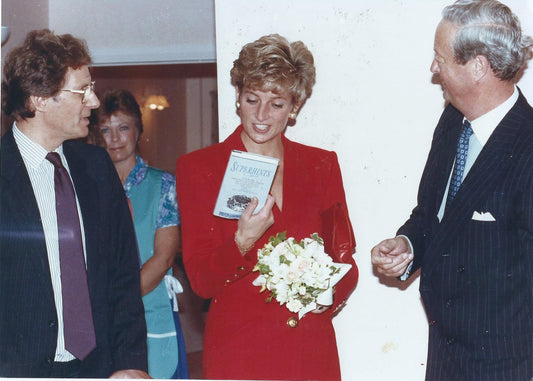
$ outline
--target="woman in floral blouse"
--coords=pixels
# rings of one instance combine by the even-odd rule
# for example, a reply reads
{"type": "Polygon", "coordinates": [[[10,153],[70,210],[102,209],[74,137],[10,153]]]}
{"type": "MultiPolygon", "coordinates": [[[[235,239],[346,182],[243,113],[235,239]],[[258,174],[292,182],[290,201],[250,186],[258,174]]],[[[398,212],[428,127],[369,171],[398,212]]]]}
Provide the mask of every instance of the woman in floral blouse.
{"type": "Polygon", "coordinates": [[[180,244],[179,218],[175,190],[175,178],[170,173],[148,166],[137,153],[139,138],[142,132],[142,119],[140,109],[133,95],[125,90],[110,90],[100,96],[101,107],[93,112],[92,118],[103,139],[129,199],[139,247],[141,267],[141,284],[148,334],[147,338],[149,373],[153,378],[188,378],[185,350],[177,309],[176,292],[181,292],[181,285],[171,274],[171,268],[180,244]]]}

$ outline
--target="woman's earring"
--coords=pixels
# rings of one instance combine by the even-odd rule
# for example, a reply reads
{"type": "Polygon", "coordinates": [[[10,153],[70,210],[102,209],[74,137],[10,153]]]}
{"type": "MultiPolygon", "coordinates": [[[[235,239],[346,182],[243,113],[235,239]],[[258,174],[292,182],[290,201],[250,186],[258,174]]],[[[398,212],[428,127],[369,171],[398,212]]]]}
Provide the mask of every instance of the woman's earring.
{"type": "Polygon", "coordinates": [[[236,100],[235,105],[238,111],[240,109],[240,105],[241,106],[239,101],[237,101],[236,100]]]}
{"type": "Polygon", "coordinates": [[[289,112],[289,119],[294,120],[296,120],[297,114],[295,112],[291,112],[290,114],[289,112]]]}

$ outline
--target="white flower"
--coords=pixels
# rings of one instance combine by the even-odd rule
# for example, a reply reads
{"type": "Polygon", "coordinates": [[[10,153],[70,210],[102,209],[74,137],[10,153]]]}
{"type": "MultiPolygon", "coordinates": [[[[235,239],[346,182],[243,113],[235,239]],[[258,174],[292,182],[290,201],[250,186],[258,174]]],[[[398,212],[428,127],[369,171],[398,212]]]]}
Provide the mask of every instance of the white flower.
{"type": "Polygon", "coordinates": [[[277,293],[276,300],[281,304],[283,304],[287,302],[289,298],[288,297],[289,288],[287,284],[283,283],[281,283],[277,285],[276,290],[276,295],[277,293]]]}
{"type": "Polygon", "coordinates": [[[303,305],[300,300],[296,299],[292,299],[287,302],[287,307],[290,311],[295,313],[299,312],[302,307],[303,309],[303,305]]]}
{"type": "Polygon", "coordinates": [[[292,283],[298,280],[300,274],[296,271],[293,269],[289,268],[289,269],[286,273],[285,280],[286,278],[287,282],[292,283]]]}
{"type": "MultiPolygon", "coordinates": [[[[305,273],[310,267],[312,262],[312,258],[302,255],[295,259],[294,264],[293,262],[293,267],[301,274],[305,273]]],[[[303,252],[306,253],[306,251],[303,252]]]]}

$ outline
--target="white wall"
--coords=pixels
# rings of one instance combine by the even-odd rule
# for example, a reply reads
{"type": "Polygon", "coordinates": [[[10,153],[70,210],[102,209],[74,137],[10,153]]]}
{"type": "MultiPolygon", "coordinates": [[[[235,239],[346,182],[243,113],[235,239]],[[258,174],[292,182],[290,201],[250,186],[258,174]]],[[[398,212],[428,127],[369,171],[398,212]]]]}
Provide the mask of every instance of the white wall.
{"type": "MultiPolygon", "coordinates": [[[[87,41],[95,65],[110,65],[182,63],[215,62],[214,4],[213,0],[26,0],[0,0],[2,11],[2,25],[10,28],[11,35],[1,51],[8,51],[23,42],[27,32],[34,29],[49,28],[58,34],[70,33],[87,41]]],[[[5,56],[2,52],[2,63],[5,56]]]]}
{"type": "Polygon", "coordinates": [[[214,39],[214,19],[213,0],[66,0],[48,0],[49,8],[50,28],[57,33],[68,33],[86,39],[95,65],[119,65],[123,64],[215,62],[214,39]]]}
{"type": "MultiPolygon", "coordinates": [[[[427,322],[418,291],[418,279],[406,288],[393,281],[386,285],[381,283],[373,273],[370,261],[370,249],[377,242],[392,235],[408,216],[415,203],[418,184],[430,145],[432,133],[444,105],[440,87],[431,83],[430,65],[433,57],[433,36],[443,7],[452,0],[331,0],[326,2],[322,0],[215,0],[220,132],[221,140],[230,134],[239,122],[234,109],[235,95],[230,83],[229,71],[243,44],[270,33],[279,33],[291,40],[303,40],[314,54],[317,70],[317,82],[312,96],[300,113],[296,126],[288,128],[287,135],[294,140],[336,151],[339,155],[350,212],[358,244],[356,258],[360,272],[360,281],[346,308],[335,320],[344,380],[424,380],[427,339],[427,322]]],[[[507,0],[508,4],[519,14],[528,33],[533,36],[533,0],[507,0]]],[[[519,85],[533,104],[533,69],[529,69],[519,85]]]]}
{"type": "Polygon", "coordinates": [[[47,28],[49,23],[48,16],[48,0],[33,1],[32,4],[24,3],[24,0],[0,0],[1,12],[2,17],[1,24],[8,27],[10,32],[8,39],[1,48],[1,54],[2,74],[4,61],[7,53],[15,47],[22,44],[28,31],[35,29],[47,28]]]}

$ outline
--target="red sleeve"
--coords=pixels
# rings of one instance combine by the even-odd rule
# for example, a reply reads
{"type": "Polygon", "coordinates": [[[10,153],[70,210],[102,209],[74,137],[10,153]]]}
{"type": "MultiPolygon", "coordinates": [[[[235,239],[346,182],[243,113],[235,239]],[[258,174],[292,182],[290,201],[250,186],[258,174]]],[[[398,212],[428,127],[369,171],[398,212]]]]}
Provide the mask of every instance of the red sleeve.
{"type": "Polygon", "coordinates": [[[184,265],[193,290],[203,298],[210,298],[216,295],[227,284],[237,280],[251,272],[255,263],[242,256],[234,241],[234,234],[237,228],[237,220],[229,220],[214,216],[213,211],[227,162],[224,158],[224,151],[219,144],[208,149],[197,151],[179,158],[177,162],[176,180],[179,212],[181,220],[183,255],[184,265]]]}
{"type": "MultiPolygon", "coordinates": [[[[345,247],[342,249],[349,252],[341,257],[338,253],[332,255],[335,261],[351,264],[352,268],[335,287],[334,302],[331,310],[334,315],[339,312],[341,308],[345,305],[346,301],[355,288],[358,280],[358,269],[353,257],[355,250],[355,240],[346,202],[345,195],[341,173],[336,154],[333,152],[330,153],[330,167],[329,176],[325,183],[326,185],[323,208],[327,209],[336,203],[340,203],[344,209],[346,213],[347,232],[342,234],[350,235],[352,244],[347,248],[345,247]]],[[[344,221],[337,221],[343,224],[344,221]]]]}

